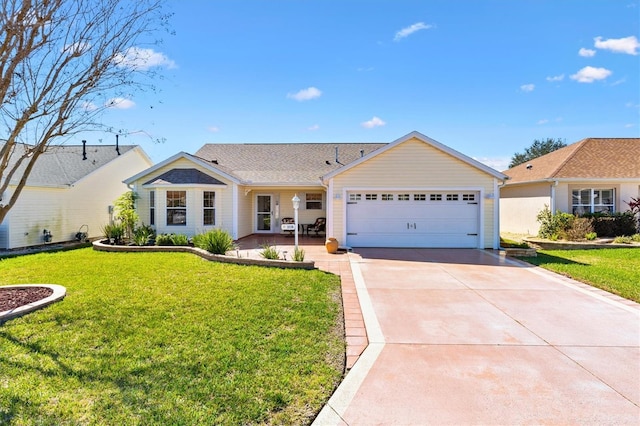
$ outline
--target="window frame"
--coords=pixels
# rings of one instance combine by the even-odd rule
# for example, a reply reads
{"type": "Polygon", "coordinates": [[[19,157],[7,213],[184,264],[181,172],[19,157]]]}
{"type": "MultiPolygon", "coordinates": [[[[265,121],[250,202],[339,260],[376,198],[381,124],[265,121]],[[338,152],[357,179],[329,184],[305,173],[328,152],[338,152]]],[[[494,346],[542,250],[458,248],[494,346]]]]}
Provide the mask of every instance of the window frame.
{"type": "Polygon", "coordinates": [[[156,207],[155,202],[156,204],[155,190],[150,190],[149,193],[149,222],[150,226],[155,226],[156,212],[156,207]]]}
{"type": "Polygon", "coordinates": [[[304,205],[306,210],[323,210],[323,196],[322,192],[310,192],[305,194],[305,203],[304,205]],[[309,199],[309,196],[318,197],[318,199],[309,199]]]}
{"type": "Polygon", "coordinates": [[[202,201],[203,215],[202,219],[203,223],[203,226],[216,226],[216,191],[206,191],[206,190],[202,192],[202,201]],[[210,214],[211,223],[207,223],[207,215],[210,214]],[[212,206],[207,205],[207,201],[211,201],[212,206]],[[211,195],[212,197],[211,199],[207,199],[207,195],[211,195]]]}
{"type": "Polygon", "coordinates": [[[571,189],[571,210],[573,215],[580,215],[588,213],[614,213],[616,210],[616,188],[612,187],[605,188],[603,187],[592,187],[590,188],[579,188],[571,189]],[[611,196],[607,203],[603,202],[603,191],[610,191],[611,196]],[[583,203],[582,201],[584,192],[588,191],[588,194],[584,194],[589,198],[589,203],[583,203]],[[599,203],[596,203],[596,199],[598,199],[599,203]]]}
{"type": "Polygon", "coordinates": [[[187,190],[166,190],[166,226],[187,226],[187,190]],[[175,215],[182,213],[184,220],[181,222],[175,222],[175,215]]]}

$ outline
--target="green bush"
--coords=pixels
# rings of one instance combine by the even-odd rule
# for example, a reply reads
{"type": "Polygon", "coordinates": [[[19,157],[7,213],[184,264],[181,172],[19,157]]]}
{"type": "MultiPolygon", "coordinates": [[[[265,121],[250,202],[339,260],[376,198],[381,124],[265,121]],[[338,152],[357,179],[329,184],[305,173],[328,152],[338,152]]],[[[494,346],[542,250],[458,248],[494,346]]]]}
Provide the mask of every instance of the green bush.
{"type": "Polygon", "coordinates": [[[158,246],[174,246],[173,241],[171,235],[172,234],[160,234],[156,236],[156,239],[155,244],[158,246]]]}
{"type": "Polygon", "coordinates": [[[188,246],[189,244],[189,239],[187,235],[183,234],[170,234],[172,245],[177,246],[188,246]]]}
{"type": "Polygon", "coordinates": [[[597,237],[597,233],[593,232],[592,232],[585,234],[585,238],[590,241],[592,241],[596,239],[597,237]]]}
{"type": "Polygon", "coordinates": [[[123,239],[125,232],[125,226],[119,222],[115,222],[111,224],[107,224],[102,227],[102,232],[105,237],[109,239],[112,244],[123,244],[123,239]]]}
{"type": "Polygon", "coordinates": [[[593,219],[592,220],[594,231],[601,237],[631,236],[638,232],[637,225],[637,221],[634,214],[628,211],[627,212],[607,213],[590,213],[582,215],[581,217],[593,219]]]}
{"type": "Polygon", "coordinates": [[[620,244],[630,244],[633,242],[633,238],[630,236],[617,236],[613,241],[613,243],[620,244]]]}
{"type": "Polygon", "coordinates": [[[552,214],[548,206],[545,205],[545,208],[539,212],[536,218],[541,225],[538,234],[539,237],[554,240],[561,238],[566,238],[568,230],[572,227],[575,216],[571,214],[558,211],[554,214],[552,214]]]}
{"type": "Polygon", "coordinates": [[[305,256],[305,252],[304,250],[297,247],[294,249],[293,260],[299,262],[305,261],[304,260],[305,256]]]}
{"type": "Polygon", "coordinates": [[[236,248],[233,239],[229,233],[221,229],[215,229],[202,234],[198,234],[193,237],[193,242],[195,246],[214,254],[224,255],[227,252],[236,248]]]}
{"type": "Polygon", "coordinates": [[[267,244],[263,244],[262,249],[259,253],[263,258],[273,260],[279,260],[280,258],[280,253],[277,249],[276,247],[273,247],[267,244]]]}
{"type": "Polygon", "coordinates": [[[142,246],[150,244],[151,240],[154,238],[155,232],[151,226],[147,225],[142,225],[134,230],[133,239],[134,244],[138,246],[142,246]]]}

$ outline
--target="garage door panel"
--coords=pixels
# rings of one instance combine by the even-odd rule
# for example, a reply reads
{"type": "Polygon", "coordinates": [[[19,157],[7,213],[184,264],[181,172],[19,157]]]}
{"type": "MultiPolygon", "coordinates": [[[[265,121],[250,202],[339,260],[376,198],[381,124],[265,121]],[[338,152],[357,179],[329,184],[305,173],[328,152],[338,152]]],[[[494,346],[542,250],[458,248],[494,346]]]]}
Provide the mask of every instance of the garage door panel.
{"type": "Polygon", "coordinates": [[[478,247],[479,215],[478,192],[451,193],[447,191],[438,193],[419,199],[412,196],[401,200],[398,194],[406,194],[406,192],[396,194],[385,192],[383,201],[382,193],[373,194],[372,199],[363,200],[347,203],[347,245],[355,247],[440,247],[444,248],[457,247],[471,248],[478,247]]]}

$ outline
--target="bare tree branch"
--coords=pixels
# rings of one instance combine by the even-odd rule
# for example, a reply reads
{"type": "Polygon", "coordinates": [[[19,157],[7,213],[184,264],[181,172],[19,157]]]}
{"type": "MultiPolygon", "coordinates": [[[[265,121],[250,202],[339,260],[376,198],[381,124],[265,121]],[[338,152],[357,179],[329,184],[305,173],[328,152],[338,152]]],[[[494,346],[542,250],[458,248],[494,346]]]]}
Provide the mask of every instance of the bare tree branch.
{"type": "Polygon", "coordinates": [[[156,31],[167,25],[168,15],[162,13],[163,0],[0,0],[0,198],[11,185],[13,191],[9,200],[0,205],[0,223],[17,200],[37,160],[51,144],[56,143],[77,132],[103,127],[97,119],[110,105],[109,99],[128,97],[138,90],[151,87],[146,77],[154,74],[153,65],[149,61],[149,50],[142,47],[156,31]]]}

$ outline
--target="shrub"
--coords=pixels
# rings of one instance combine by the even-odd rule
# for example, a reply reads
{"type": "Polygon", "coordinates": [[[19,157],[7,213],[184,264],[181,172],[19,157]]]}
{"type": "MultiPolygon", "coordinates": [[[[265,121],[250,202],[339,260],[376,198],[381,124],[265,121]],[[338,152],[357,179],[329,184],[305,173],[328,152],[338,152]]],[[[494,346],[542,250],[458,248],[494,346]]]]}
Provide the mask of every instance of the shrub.
{"type": "Polygon", "coordinates": [[[185,246],[189,245],[189,238],[187,235],[183,234],[170,234],[172,245],[177,246],[185,246]]]}
{"type": "Polygon", "coordinates": [[[597,233],[593,232],[592,232],[585,234],[585,238],[590,241],[592,241],[596,239],[597,237],[597,233]]]}
{"type": "Polygon", "coordinates": [[[279,260],[280,258],[280,253],[277,249],[276,247],[273,247],[267,244],[263,244],[262,249],[259,254],[264,258],[266,259],[275,260],[279,260]]]}
{"type": "Polygon", "coordinates": [[[102,227],[102,232],[106,238],[108,238],[112,244],[122,244],[123,240],[123,237],[125,233],[125,226],[119,222],[115,222],[111,224],[107,224],[102,227]]]}
{"type": "Polygon", "coordinates": [[[617,236],[613,241],[613,243],[620,244],[630,244],[633,242],[633,238],[630,236],[617,236]]]}
{"type": "Polygon", "coordinates": [[[632,236],[632,240],[635,242],[640,242],[640,234],[635,234],[632,236]]]}
{"type": "Polygon", "coordinates": [[[235,245],[232,237],[225,231],[221,229],[215,229],[202,234],[198,234],[193,237],[193,241],[195,246],[214,254],[224,255],[228,251],[235,249],[235,245]]]}
{"type": "Polygon", "coordinates": [[[305,253],[306,252],[302,249],[296,247],[294,250],[293,259],[295,261],[300,262],[304,261],[305,253]]]}
{"type": "Polygon", "coordinates": [[[135,245],[140,246],[149,245],[155,234],[154,229],[148,225],[143,225],[135,229],[133,236],[133,241],[135,245]]]}
{"type": "Polygon", "coordinates": [[[600,237],[631,236],[637,232],[636,223],[636,218],[632,212],[628,211],[629,212],[615,213],[592,213],[581,215],[585,218],[591,218],[594,230],[600,237]]]}
{"type": "Polygon", "coordinates": [[[132,238],[134,233],[135,226],[139,219],[139,216],[135,209],[135,200],[140,197],[133,191],[127,191],[115,200],[114,204],[115,210],[115,219],[119,220],[122,223],[124,231],[124,235],[128,238],[132,238]]]}
{"type": "Polygon", "coordinates": [[[173,241],[170,234],[160,234],[156,236],[156,240],[155,244],[158,246],[174,246],[173,241]]]}
{"type": "Polygon", "coordinates": [[[576,217],[571,214],[558,211],[553,215],[546,204],[545,208],[539,212],[536,218],[541,225],[538,233],[539,237],[554,240],[561,238],[566,237],[566,233],[571,227],[575,218],[576,217]]]}
{"type": "Polygon", "coordinates": [[[587,234],[594,233],[594,229],[592,223],[592,219],[588,218],[580,217],[582,218],[575,218],[573,219],[571,227],[565,231],[566,239],[573,241],[585,239],[587,234]]]}

